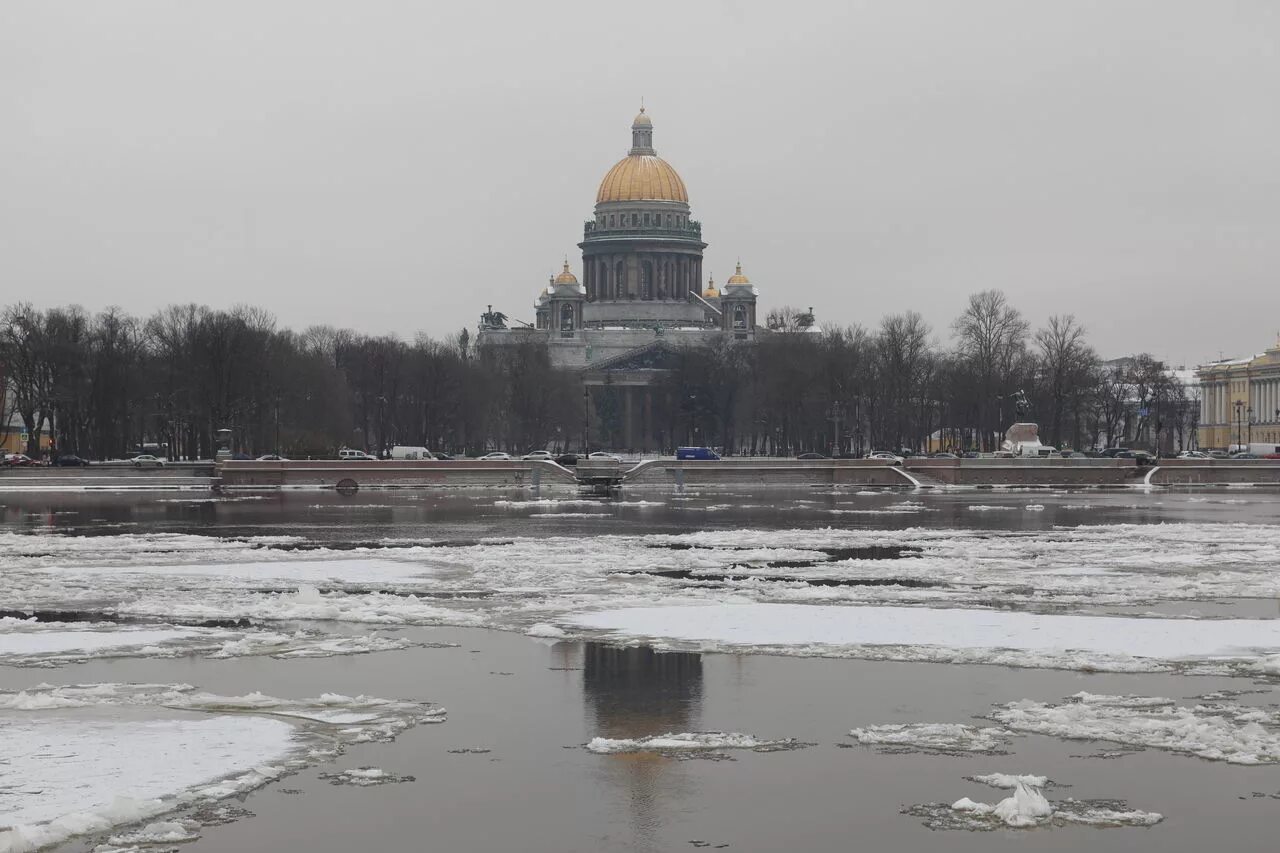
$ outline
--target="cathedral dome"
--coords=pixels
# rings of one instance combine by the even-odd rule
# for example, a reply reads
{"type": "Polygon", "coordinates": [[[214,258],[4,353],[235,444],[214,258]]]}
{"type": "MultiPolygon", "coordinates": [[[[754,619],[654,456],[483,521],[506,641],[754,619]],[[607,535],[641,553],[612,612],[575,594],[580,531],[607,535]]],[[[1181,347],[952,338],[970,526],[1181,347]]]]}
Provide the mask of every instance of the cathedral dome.
{"type": "Polygon", "coordinates": [[[652,123],[642,108],[631,126],[633,143],[628,155],[612,167],[601,182],[597,196],[597,203],[641,201],[662,201],[688,203],[688,195],[683,181],[673,167],[657,156],[652,144],[652,123]]]}
{"type": "Polygon", "coordinates": [[[566,258],[562,272],[554,278],[553,285],[578,285],[579,282],[575,275],[570,271],[568,263],[566,258]]]}
{"type": "Polygon", "coordinates": [[[742,273],[742,267],[740,262],[738,262],[736,268],[736,272],[727,280],[726,285],[746,285],[750,283],[749,279],[742,273]]]}
{"type": "Polygon", "coordinates": [[[702,293],[704,299],[718,299],[720,296],[720,292],[715,286],[713,277],[709,277],[706,289],[702,293]]]}

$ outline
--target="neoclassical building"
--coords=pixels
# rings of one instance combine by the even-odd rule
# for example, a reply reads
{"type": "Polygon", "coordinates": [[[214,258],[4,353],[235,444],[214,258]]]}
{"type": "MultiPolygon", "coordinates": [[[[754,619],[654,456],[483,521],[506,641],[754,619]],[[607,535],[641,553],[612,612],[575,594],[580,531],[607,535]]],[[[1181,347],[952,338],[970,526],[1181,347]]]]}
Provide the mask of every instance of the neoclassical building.
{"type": "Polygon", "coordinates": [[[1280,447],[1280,340],[1276,345],[1255,356],[1214,362],[1200,367],[1197,372],[1201,388],[1201,412],[1198,433],[1198,446],[1208,449],[1224,449],[1238,444],[1259,443],[1273,443],[1280,447]]]}
{"type": "Polygon", "coordinates": [[[529,341],[546,342],[553,364],[580,371],[590,398],[592,442],[642,451],[668,445],[672,436],[671,413],[675,404],[653,386],[670,368],[676,348],[688,345],[752,340],[757,333],[757,290],[739,266],[720,288],[708,277],[703,287],[703,253],[706,248],[701,223],[693,218],[686,185],[676,170],[656,153],[653,121],[642,107],[631,126],[631,145],[626,155],[606,172],[598,187],[592,218],[585,222],[581,243],[581,280],[567,261],[535,300],[535,323],[508,323],[505,316],[490,310],[481,317],[477,347],[502,347],[529,341]]]}
{"type": "Polygon", "coordinates": [[[642,108],[631,125],[631,146],[627,154],[607,171],[598,188],[592,218],[585,222],[581,243],[581,279],[567,262],[536,299],[533,325],[510,324],[491,312],[482,318],[477,341],[478,346],[502,345],[530,339],[546,340],[555,364],[587,371],[626,369],[629,354],[650,365],[655,345],[669,346],[718,340],[750,340],[756,333],[757,291],[740,268],[719,288],[704,278],[702,224],[693,218],[686,185],[676,170],[656,153],[652,121],[642,108]]]}

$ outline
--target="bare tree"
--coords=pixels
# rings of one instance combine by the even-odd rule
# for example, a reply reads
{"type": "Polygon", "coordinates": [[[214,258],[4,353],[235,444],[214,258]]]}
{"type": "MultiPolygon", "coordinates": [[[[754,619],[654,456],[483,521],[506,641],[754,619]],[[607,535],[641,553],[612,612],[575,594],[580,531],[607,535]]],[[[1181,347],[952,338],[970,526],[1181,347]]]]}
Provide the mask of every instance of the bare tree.
{"type": "Polygon", "coordinates": [[[1025,356],[1025,346],[1029,327],[1019,311],[1010,304],[1000,290],[988,290],[971,295],[964,311],[953,323],[953,331],[957,341],[957,352],[967,365],[975,380],[977,423],[982,449],[992,449],[995,431],[1004,427],[997,416],[1000,399],[1011,397],[1017,389],[1012,382],[1025,356]]]}

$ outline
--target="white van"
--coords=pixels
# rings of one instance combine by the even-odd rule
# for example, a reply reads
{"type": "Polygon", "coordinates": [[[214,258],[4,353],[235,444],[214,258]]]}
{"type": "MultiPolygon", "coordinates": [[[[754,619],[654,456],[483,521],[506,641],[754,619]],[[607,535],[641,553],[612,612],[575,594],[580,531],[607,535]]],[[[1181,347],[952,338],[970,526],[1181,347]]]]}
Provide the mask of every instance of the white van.
{"type": "Polygon", "coordinates": [[[348,449],[344,448],[339,450],[338,455],[339,460],[346,461],[376,461],[374,457],[361,450],[348,449]]]}
{"type": "Polygon", "coordinates": [[[422,461],[429,460],[433,460],[434,456],[427,448],[414,446],[393,446],[390,451],[389,458],[396,460],[422,461]]]}

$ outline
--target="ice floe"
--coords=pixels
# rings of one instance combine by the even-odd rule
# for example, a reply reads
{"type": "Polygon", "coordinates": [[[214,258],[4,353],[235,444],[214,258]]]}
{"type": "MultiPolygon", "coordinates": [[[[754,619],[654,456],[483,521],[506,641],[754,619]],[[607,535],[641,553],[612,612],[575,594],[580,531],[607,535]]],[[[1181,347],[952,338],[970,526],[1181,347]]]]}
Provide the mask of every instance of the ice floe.
{"type": "Polygon", "coordinates": [[[990,715],[992,719],[1012,731],[1047,735],[1067,739],[1106,741],[1130,746],[1162,749],[1235,764],[1251,765],[1280,763],[1280,711],[1221,703],[1183,707],[1165,698],[1099,695],[1081,692],[1058,704],[1025,700],[998,706],[990,715]]]}
{"type": "MultiPolygon", "coordinates": [[[[444,721],[445,711],[431,704],[327,693],[315,699],[289,700],[254,693],[236,697],[204,693],[187,684],[110,684],[42,685],[20,692],[0,692],[0,740],[6,743],[4,797],[5,812],[0,821],[0,853],[26,853],[79,835],[102,832],[244,793],[310,764],[336,756],[352,743],[390,740],[412,725],[444,721]]],[[[125,834],[108,842],[111,846],[138,845],[125,834]]]]}
{"type": "Polygon", "coordinates": [[[1148,827],[1160,822],[1164,817],[1158,813],[1130,809],[1124,802],[1113,800],[1078,800],[1071,798],[1060,801],[1050,801],[1042,792],[1043,785],[1035,783],[1045,777],[1030,776],[1012,777],[1001,774],[991,774],[1013,784],[1005,786],[1014,791],[1011,795],[993,804],[964,797],[950,804],[932,803],[904,808],[903,813],[923,818],[925,825],[932,829],[986,831],[1004,828],[1026,829],[1040,827],[1080,824],[1098,827],[1148,827]]]}
{"type": "Polygon", "coordinates": [[[301,630],[288,634],[265,630],[218,629],[164,625],[144,626],[103,623],[54,623],[2,618],[0,622],[0,664],[19,666],[52,666],[104,657],[170,657],[195,655],[216,658],[268,655],[279,658],[325,657],[403,649],[421,644],[404,639],[373,634],[362,636],[336,636],[301,630]]]}
{"type": "Polygon", "coordinates": [[[603,631],[612,639],[649,639],[697,644],[700,649],[750,649],[780,653],[829,655],[891,660],[972,663],[1115,671],[1161,671],[1181,665],[1218,669],[1225,660],[1256,662],[1260,650],[1280,650],[1280,620],[1200,620],[1140,618],[916,607],[875,607],[745,603],[741,604],[628,608],[577,615],[565,620],[566,624],[603,631]]]}
{"type": "Polygon", "coordinates": [[[367,787],[416,781],[412,775],[396,775],[377,767],[360,767],[341,770],[330,773],[322,773],[319,778],[324,779],[335,785],[348,785],[358,787],[367,787]]]}
{"type": "Polygon", "coordinates": [[[643,752],[676,753],[691,751],[749,750],[759,752],[768,752],[800,748],[811,745],[793,739],[765,740],[749,734],[718,732],[698,732],[694,733],[671,733],[634,739],[615,739],[596,737],[586,744],[586,750],[599,754],[613,754],[643,752]]]}
{"type": "Polygon", "coordinates": [[[1002,754],[1013,733],[997,727],[984,727],[951,723],[910,723],[875,725],[852,729],[848,734],[861,744],[892,752],[920,752],[942,754],[1002,754]]]}

